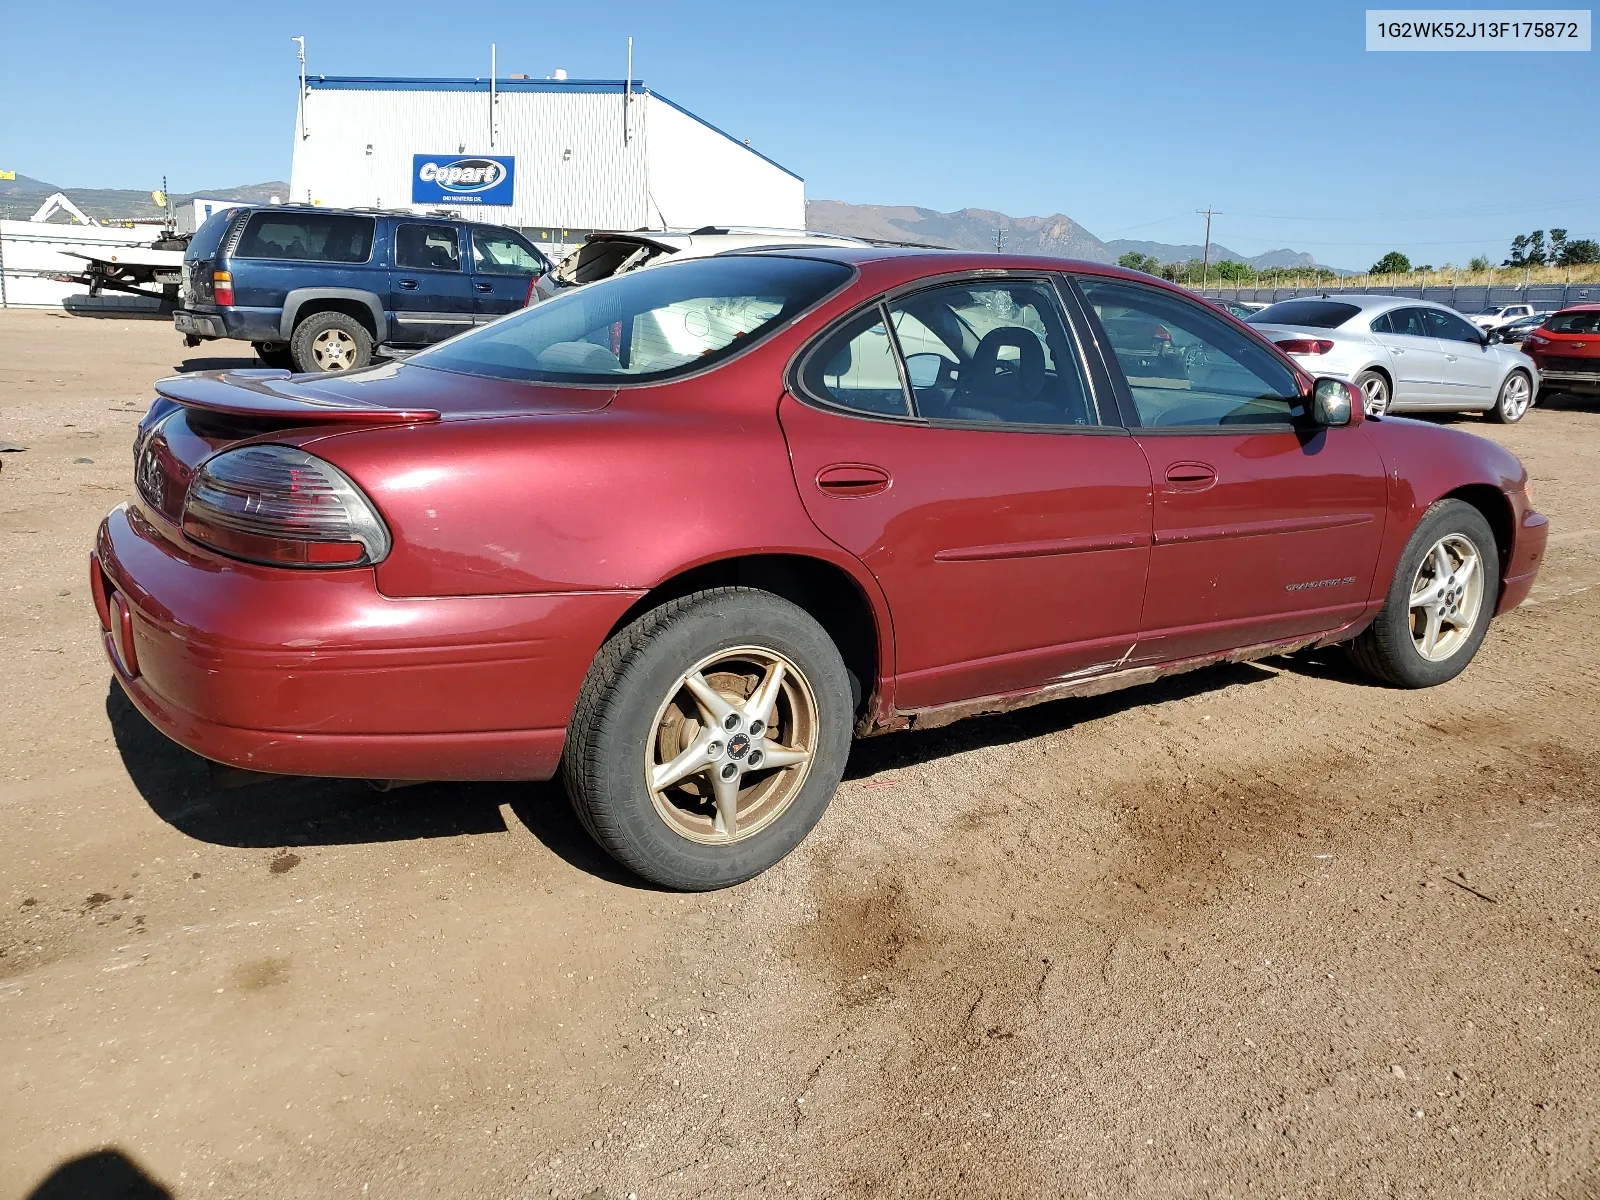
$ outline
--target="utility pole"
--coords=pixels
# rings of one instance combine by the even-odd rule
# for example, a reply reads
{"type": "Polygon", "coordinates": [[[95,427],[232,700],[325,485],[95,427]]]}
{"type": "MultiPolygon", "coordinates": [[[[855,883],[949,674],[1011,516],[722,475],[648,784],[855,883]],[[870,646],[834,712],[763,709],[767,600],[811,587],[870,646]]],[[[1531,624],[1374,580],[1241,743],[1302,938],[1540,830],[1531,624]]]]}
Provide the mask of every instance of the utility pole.
{"type": "Polygon", "coordinates": [[[996,227],[995,250],[997,254],[1002,252],[1005,240],[1006,232],[1003,228],[996,227]]]}
{"type": "Polygon", "coordinates": [[[305,140],[307,136],[306,124],[304,110],[307,96],[306,81],[305,36],[293,36],[290,40],[298,43],[298,55],[300,67],[300,94],[298,108],[300,120],[300,140],[305,140]]]}
{"type": "Polygon", "coordinates": [[[1209,250],[1211,234],[1211,226],[1212,218],[1216,215],[1224,215],[1208,207],[1208,210],[1197,210],[1197,215],[1204,215],[1206,219],[1205,247],[1203,253],[1203,267],[1202,292],[1207,285],[1209,265],[1209,250]]]}

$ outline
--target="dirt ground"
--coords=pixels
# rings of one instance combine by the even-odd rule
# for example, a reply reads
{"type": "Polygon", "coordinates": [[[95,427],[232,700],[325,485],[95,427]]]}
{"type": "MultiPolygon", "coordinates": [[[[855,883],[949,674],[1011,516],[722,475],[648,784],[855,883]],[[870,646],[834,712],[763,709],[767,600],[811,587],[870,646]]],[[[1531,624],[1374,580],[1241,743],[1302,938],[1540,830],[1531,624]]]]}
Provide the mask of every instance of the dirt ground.
{"type": "Polygon", "coordinates": [[[156,379],[186,365],[225,365],[233,344],[187,352],[165,324],[0,312],[0,440],[27,446],[0,463],[0,863],[0,1197],[175,1197],[1280,1196],[1593,1197],[1600,1193],[1600,477],[1600,400],[1559,399],[1510,429],[1459,421],[1522,454],[1555,532],[1531,603],[1498,622],[1463,678],[1425,694],[1367,686],[1333,656],[1209,670],[1151,687],[857,744],[843,789],[807,846],[767,875],[723,894],[682,897],[640,887],[587,844],[556,785],[428,786],[379,795],[358,784],[294,780],[233,788],[147,726],[110,681],[84,576],[97,519],[130,491],[130,440],[156,379]]]}

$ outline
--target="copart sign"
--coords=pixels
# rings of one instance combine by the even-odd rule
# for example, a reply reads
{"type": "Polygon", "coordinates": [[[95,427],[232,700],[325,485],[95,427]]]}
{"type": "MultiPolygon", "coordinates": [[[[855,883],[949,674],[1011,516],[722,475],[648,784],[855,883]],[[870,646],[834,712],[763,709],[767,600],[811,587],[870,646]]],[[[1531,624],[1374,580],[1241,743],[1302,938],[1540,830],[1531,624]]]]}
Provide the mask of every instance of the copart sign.
{"type": "Polygon", "coordinates": [[[458,204],[509,205],[513,203],[514,183],[514,156],[464,156],[415,154],[413,158],[412,203],[448,202],[458,204]]]}

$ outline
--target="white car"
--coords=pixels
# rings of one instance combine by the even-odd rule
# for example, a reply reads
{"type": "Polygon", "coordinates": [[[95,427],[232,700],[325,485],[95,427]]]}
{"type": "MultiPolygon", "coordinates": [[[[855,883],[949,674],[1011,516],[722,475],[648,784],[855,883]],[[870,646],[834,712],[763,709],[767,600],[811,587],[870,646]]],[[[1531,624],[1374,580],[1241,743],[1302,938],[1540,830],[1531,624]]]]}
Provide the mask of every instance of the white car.
{"type": "Polygon", "coordinates": [[[1473,324],[1484,330],[1492,330],[1501,328],[1525,317],[1534,315],[1537,311],[1534,305],[1526,303],[1516,303],[1489,307],[1467,317],[1473,324]]]}
{"type": "Polygon", "coordinates": [[[596,232],[588,236],[583,244],[537,282],[533,302],[549,298],[562,289],[578,286],[670,260],[713,255],[736,250],[790,246],[869,246],[861,239],[802,230],[748,227],[707,227],[690,230],[596,232]]]}
{"type": "Polygon", "coordinates": [[[1500,343],[1499,333],[1484,331],[1442,304],[1396,296],[1341,295],[1283,300],[1246,319],[1315,376],[1333,375],[1350,381],[1363,391],[1368,415],[1379,416],[1388,411],[1482,411],[1499,422],[1512,423],[1524,417],[1538,393],[1540,375],[1532,360],[1515,347],[1500,343]]]}

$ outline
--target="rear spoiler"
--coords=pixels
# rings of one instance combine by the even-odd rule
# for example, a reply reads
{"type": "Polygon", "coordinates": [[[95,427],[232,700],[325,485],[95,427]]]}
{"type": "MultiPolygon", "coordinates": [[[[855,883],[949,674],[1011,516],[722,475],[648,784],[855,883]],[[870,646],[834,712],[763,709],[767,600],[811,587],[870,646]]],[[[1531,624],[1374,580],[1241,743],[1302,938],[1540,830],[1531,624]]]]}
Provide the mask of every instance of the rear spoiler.
{"type": "Polygon", "coordinates": [[[187,407],[240,416],[276,418],[300,424],[327,423],[396,424],[435,422],[442,418],[438,409],[393,409],[322,396],[310,384],[289,384],[291,372],[267,369],[173,377],[156,382],[155,389],[160,397],[187,407]]]}

